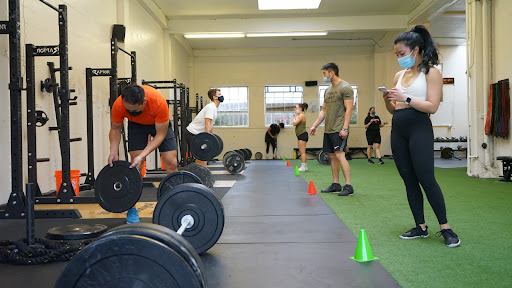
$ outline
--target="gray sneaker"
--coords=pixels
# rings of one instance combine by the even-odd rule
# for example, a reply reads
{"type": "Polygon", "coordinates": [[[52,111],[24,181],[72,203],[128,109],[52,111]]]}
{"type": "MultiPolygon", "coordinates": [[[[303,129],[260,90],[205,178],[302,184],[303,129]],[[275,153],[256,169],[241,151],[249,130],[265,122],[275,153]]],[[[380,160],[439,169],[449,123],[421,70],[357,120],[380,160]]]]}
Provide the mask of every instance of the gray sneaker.
{"type": "Polygon", "coordinates": [[[342,191],[342,188],[340,184],[338,183],[333,183],[327,188],[320,191],[323,193],[334,193],[342,191]]]}
{"type": "Polygon", "coordinates": [[[353,187],[349,184],[348,184],[344,186],[342,191],[338,193],[338,196],[350,196],[354,195],[354,191],[353,187]]]}

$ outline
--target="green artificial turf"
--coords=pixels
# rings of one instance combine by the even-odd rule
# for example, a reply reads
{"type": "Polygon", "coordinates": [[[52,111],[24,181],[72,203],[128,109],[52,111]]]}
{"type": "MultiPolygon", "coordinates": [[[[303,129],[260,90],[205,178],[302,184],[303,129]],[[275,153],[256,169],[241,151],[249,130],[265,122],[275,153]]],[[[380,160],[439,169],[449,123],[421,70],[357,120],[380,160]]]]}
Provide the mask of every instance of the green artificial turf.
{"type": "MultiPolygon", "coordinates": [[[[426,223],[429,227],[429,237],[424,239],[402,240],[397,236],[415,226],[407,201],[405,187],[393,161],[388,159],[384,165],[368,165],[366,159],[355,159],[350,161],[352,182],[355,192],[354,196],[340,197],[336,194],[320,193],[320,190],[329,186],[332,181],[330,166],[325,166],[312,159],[307,162],[309,170],[300,174],[306,181],[313,180],[318,193],[355,235],[358,237],[360,229],[365,229],[373,252],[383,266],[402,287],[512,287],[512,232],[511,228],[512,212],[512,183],[501,182],[497,179],[482,179],[467,177],[466,168],[435,168],[436,177],[445,197],[448,221],[461,240],[461,246],[454,248],[449,248],[444,245],[444,239],[435,235],[440,229],[436,218],[426,198],[424,202],[426,223]]],[[[292,167],[300,166],[300,160],[291,160],[292,167]]],[[[345,183],[340,172],[341,185],[345,183]]]]}

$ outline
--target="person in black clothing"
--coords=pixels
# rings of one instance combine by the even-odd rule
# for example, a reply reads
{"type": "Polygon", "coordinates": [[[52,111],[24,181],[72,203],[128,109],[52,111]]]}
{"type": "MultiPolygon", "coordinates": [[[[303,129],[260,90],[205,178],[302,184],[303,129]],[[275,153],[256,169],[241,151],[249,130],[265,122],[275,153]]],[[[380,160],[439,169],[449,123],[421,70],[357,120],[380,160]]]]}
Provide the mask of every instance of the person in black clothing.
{"type": "Polygon", "coordinates": [[[370,107],[369,111],[364,123],[365,125],[367,142],[368,142],[367,154],[368,160],[368,164],[374,164],[371,158],[372,148],[375,147],[376,156],[379,160],[378,164],[384,164],[381,156],[380,145],[381,141],[380,128],[387,124],[389,122],[381,122],[380,117],[375,115],[375,107],[370,107]]]}
{"type": "Polygon", "coordinates": [[[441,72],[433,66],[439,64],[438,51],[427,29],[421,25],[417,25],[410,30],[399,35],[394,42],[394,49],[397,56],[399,65],[404,69],[395,74],[394,81],[394,88],[383,92],[383,97],[388,111],[392,114],[391,146],[395,163],[405,185],[409,205],[417,226],[398,236],[402,239],[428,238],[428,227],[425,222],[424,213],[424,198],[420,184],[423,189],[427,199],[437,218],[441,230],[436,234],[444,237],[446,247],[458,247],[461,242],[457,235],[451,228],[448,222],[445,202],[442,190],[436,180],[434,172],[434,154],[433,129],[429,114],[434,114],[438,110],[443,92],[443,81],[441,72]]]}
{"type": "Polygon", "coordinates": [[[272,124],[271,124],[265,134],[266,150],[266,159],[271,159],[269,155],[269,149],[271,144],[272,146],[273,159],[278,159],[276,154],[277,142],[277,137],[280,132],[281,129],[284,129],[284,123],[274,124],[276,123],[272,124]]]}

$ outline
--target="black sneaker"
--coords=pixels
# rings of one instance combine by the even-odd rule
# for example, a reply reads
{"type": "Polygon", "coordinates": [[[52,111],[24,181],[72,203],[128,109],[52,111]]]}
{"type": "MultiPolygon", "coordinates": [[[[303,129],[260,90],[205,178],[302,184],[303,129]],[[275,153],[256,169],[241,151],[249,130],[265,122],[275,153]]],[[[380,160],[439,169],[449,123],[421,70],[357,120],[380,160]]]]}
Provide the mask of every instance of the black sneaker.
{"type": "Polygon", "coordinates": [[[379,160],[378,164],[384,164],[383,160],[381,159],[383,158],[379,158],[379,160]]]}
{"type": "Polygon", "coordinates": [[[460,239],[459,239],[457,234],[455,233],[450,229],[443,229],[435,234],[439,237],[442,235],[444,237],[446,246],[451,248],[456,247],[460,245],[460,239]]]}
{"type": "Polygon", "coordinates": [[[346,160],[352,160],[351,154],[350,156],[347,152],[345,155],[346,160]]]}
{"type": "Polygon", "coordinates": [[[374,160],[373,162],[371,159],[368,159],[368,164],[374,164],[374,160]]]}
{"type": "Polygon", "coordinates": [[[348,184],[344,186],[342,191],[338,193],[338,196],[350,196],[354,195],[354,191],[353,187],[349,184],[348,184]]]}
{"type": "Polygon", "coordinates": [[[340,192],[342,189],[341,185],[338,183],[333,183],[327,188],[320,191],[323,193],[333,193],[340,192]]]}
{"type": "Polygon", "coordinates": [[[419,226],[417,226],[404,233],[399,236],[402,239],[410,239],[423,238],[427,238],[428,236],[428,227],[427,225],[425,231],[419,226]]]}

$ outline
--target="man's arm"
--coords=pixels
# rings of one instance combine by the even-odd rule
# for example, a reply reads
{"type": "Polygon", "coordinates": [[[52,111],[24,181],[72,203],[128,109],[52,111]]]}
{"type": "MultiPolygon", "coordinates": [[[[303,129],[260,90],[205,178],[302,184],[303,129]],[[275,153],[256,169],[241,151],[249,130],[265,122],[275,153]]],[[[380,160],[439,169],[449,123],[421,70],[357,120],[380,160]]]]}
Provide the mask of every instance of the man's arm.
{"type": "Polygon", "coordinates": [[[116,123],[113,121],[111,121],[111,128],[109,133],[110,151],[108,161],[111,167],[113,165],[112,161],[117,161],[119,158],[119,147],[121,139],[121,135],[122,131],[123,123],[116,123]]]}
{"type": "Polygon", "coordinates": [[[344,122],[343,127],[344,129],[348,129],[352,114],[353,108],[353,104],[354,100],[352,99],[348,100],[344,100],[344,105],[346,110],[344,118],[344,122]]]}
{"type": "Polygon", "coordinates": [[[207,118],[205,118],[205,132],[212,133],[213,127],[211,124],[212,120],[213,119],[207,118]]]}
{"type": "Polygon", "coordinates": [[[315,134],[316,130],[316,129],[322,122],[325,118],[325,110],[326,104],[325,101],[318,116],[312,127],[310,129],[310,134],[313,135],[315,134]]]}

